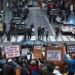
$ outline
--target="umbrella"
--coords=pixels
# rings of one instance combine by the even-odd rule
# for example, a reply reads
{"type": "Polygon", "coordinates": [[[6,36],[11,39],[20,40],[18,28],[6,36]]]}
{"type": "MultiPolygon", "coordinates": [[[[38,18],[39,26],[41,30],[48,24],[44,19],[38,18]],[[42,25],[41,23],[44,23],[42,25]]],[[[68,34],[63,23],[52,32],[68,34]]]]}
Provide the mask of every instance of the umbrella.
{"type": "Polygon", "coordinates": [[[37,45],[44,45],[48,43],[42,40],[37,40],[39,39],[35,40],[34,39],[34,44],[37,45]]]}
{"type": "Polygon", "coordinates": [[[28,40],[24,40],[18,43],[21,45],[47,45],[47,42],[40,40],[36,39],[38,40],[32,40],[26,39],[28,40]]]}

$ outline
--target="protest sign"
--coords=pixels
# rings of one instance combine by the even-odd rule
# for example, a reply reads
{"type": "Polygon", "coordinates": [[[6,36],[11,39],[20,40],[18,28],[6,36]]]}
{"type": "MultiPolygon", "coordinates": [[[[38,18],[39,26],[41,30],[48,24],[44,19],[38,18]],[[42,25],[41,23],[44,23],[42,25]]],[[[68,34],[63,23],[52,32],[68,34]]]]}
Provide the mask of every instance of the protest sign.
{"type": "Polygon", "coordinates": [[[70,44],[72,45],[66,45],[67,47],[66,51],[67,49],[67,53],[71,54],[74,53],[75,53],[75,44],[70,44]]]}
{"type": "Polygon", "coordinates": [[[23,50],[22,48],[22,54],[20,55],[24,56],[27,55],[27,54],[29,50],[28,48],[24,48],[23,50]]]}
{"type": "Polygon", "coordinates": [[[49,62],[55,63],[60,65],[61,64],[63,63],[64,59],[64,52],[63,47],[56,47],[50,46],[52,47],[46,47],[46,55],[45,53],[46,57],[46,61],[49,62]]]}
{"type": "Polygon", "coordinates": [[[34,55],[36,59],[41,59],[42,57],[42,46],[34,46],[34,55]]]}
{"type": "Polygon", "coordinates": [[[34,50],[34,55],[36,59],[41,59],[42,58],[42,54],[41,50],[34,50]]]}
{"type": "Polygon", "coordinates": [[[34,46],[34,50],[41,50],[42,48],[42,46],[34,46]]]}
{"type": "Polygon", "coordinates": [[[6,57],[7,58],[12,58],[20,56],[20,49],[19,45],[11,45],[13,46],[9,46],[5,47],[6,57]]]}

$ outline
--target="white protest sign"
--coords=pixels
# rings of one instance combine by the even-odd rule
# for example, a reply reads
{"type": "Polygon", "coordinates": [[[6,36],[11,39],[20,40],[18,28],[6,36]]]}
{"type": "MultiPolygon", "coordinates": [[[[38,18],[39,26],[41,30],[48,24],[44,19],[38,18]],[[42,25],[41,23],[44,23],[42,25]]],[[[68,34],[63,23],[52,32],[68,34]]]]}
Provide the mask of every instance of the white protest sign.
{"type": "Polygon", "coordinates": [[[47,50],[47,60],[50,61],[61,61],[61,50],[47,50]]]}
{"type": "Polygon", "coordinates": [[[20,49],[19,45],[11,45],[13,46],[9,46],[5,47],[6,54],[6,58],[12,58],[20,56],[20,49]]]}
{"type": "Polygon", "coordinates": [[[27,55],[27,54],[29,50],[28,48],[24,48],[23,50],[22,48],[22,55],[21,53],[22,56],[27,55]]]}

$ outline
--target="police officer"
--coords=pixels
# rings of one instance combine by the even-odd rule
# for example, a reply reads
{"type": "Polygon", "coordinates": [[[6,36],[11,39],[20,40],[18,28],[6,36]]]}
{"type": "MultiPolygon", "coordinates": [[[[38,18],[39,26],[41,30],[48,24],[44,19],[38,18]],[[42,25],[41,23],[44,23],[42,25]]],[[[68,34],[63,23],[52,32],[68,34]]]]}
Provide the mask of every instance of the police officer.
{"type": "Polygon", "coordinates": [[[45,31],[46,39],[47,40],[48,40],[49,32],[47,27],[45,31]]]}
{"type": "Polygon", "coordinates": [[[59,29],[58,25],[56,25],[55,30],[55,39],[57,39],[58,38],[60,29],[59,29]]]}
{"type": "Polygon", "coordinates": [[[41,26],[39,26],[37,31],[38,35],[38,39],[41,39],[41,26]]]}
{"type": "Polygon", "coordinates": [[[41,34],[42,40],[44,38],[44,34],[45,30],[43,26],[41,28],[41,34]]]}

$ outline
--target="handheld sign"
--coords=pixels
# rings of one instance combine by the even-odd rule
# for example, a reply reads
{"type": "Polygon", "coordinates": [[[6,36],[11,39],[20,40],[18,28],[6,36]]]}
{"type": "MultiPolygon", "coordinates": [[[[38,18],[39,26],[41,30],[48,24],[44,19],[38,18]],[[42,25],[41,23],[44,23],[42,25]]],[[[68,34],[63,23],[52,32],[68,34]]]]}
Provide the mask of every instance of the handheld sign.
{"type": "Polygon", "coordinates": [[[6,54],[6,58],[10,58],[19,57],[20,55],[20,49],[19,45],[11,45],[13,46],[9,46],[5,47],[6,54]]]}
{"type": "Polygon", "coordinates": [[[36,59],[41,59],[42,57],[42,47],[40,46],[34,46],[34,55],[36,59]]]}
{"type": "Polygon", "coordinates": [[[63,64],[64,56],[64,52],[63,47],[56,47],[50,46],[52,47],[46,47],[46,61],[48,62],[52,62],[52,63],[60,65],[63,64]]]}
{"type": "Polygon", "coordinates": [[[34,50],[34,55],[36,59],[41,59],[42,58],[42,54],[41,50],[34,50]]]}

